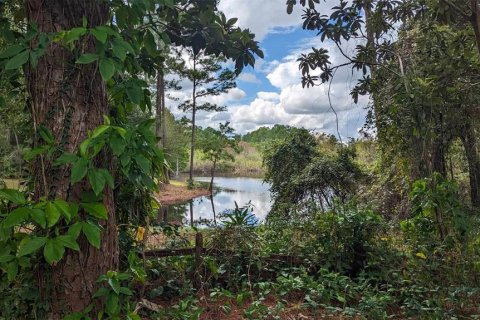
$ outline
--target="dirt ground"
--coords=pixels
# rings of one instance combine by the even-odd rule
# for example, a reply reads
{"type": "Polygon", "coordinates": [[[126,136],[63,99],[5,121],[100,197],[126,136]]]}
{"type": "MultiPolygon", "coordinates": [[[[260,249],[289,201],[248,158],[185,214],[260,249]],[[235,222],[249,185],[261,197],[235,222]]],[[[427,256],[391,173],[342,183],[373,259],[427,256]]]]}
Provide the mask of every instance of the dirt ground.
{"type": "Polygon", "coordinates": [[[185,202],[194,198],[202,196],[210,195],[209,190],[205,189],[188,189],[185,183],[178,182],[173,180],[171,183],[172,184],[164,185],[162,190],[157,194],[157,198],[162,205],[171,205],[179,203],[185,202]]]}

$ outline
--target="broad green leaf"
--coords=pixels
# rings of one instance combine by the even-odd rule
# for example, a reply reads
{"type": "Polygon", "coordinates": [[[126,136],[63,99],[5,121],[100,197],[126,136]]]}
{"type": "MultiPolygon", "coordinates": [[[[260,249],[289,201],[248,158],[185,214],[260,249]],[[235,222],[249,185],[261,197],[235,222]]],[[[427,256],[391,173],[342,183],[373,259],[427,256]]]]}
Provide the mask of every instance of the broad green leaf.
{"type": "Polygon", "coordinates": [[[111,127],[108,125],[101,125],[96,128],[95,129],[92,133],[92,134],[90,138],[92,139],[97,137],[101,135],[111,127]]]}
{"type": "Polygon", "coordinates": [[[43,126],[41,126],[38,131],[39,134],[43,140],[49,144],[53,144],[55,143],[55,139],[51,131],[43,126]]]}
{"type": "Polygon", "coordinates": [[[103,80],[107,81],[108,80],[114,75],[115,71],[115,66],[112,60],[107,58],[103,58],[101,59],[100,60],[99,67],[100,73],[103,79],[103,80]]]}
{"type": "Polygon", "coordinates": [[[112,150],[114,155],[118,156],[122,154],[124,151],[126,147],[126,143],[124,139],[117,135],[114,135],[110,141],[110,147],[112,150]]]}
{"type": "Polygon", "coordinates": [[[88,138],[87,139],[83,141],[80,145],[79,150],[81,156],[85,156],[87,152],[87,150],[92,139],[88,138]]]}
{"type": "Polygon", "coordinates": [[[118,293],[119,295],[121,286],[118,280],[119,279],[111,278],[107,280],[109,285],[117,295],[118,293]]]}
{"type": "Polygon", "coordinates": [[[100,29],[97,27],[98,28],[92,29],[90,31],[94,36],[97,40],[104,44],[105,43],[106,43],[108,35],[105,31],[105,30],[100,29]]]}
{"type": "Polygon", "coordinates": [[[56,166],[63,165],[73,163],[77,161],[79,157],[77,155],[69,153],[63,153],[60,157],[55,160],[54,165],[58,165],[56,166]]]}
{"type": "Polygon", "coordinates": [[[111,291],[104,287],[101,288],[95,293],[93,297],[96,298],[101,297],[106,295],[111,291]]]}
{"type": "Polygon", "coordinates": [[[96,195],[99,195],[103,190],[105,186],[106,181],[104,175],[97,169],[93,169],[88,171],[88,179],[91,186],[96,195]]]}
{"type": "Polygon", "coordinates": [[[72,167],[71,181],[72,183],[76,183],[82,180],[85,176],[87,173],[89,160],[85,158],[81,158],[76,161],[72,167]]]}
{"type": "Polygon", "coordinates": [[[48,239],[44,248],[44,256],[46,261],[51,265],[61,260],[65,252],[65,248],[63,244],[60,240],[56,239],[48,239]]]}
{"type": "Polygon", "coordinates": [[[5,66],[5,70],[13,70],[18,68],[28,62],[30,54],[30,50],[26,50],[14,56],[9,60],[8,61],[5,66]]]}
{"type": "Polygon", "coordinates": [[[143,173],[147,175],[150,174],[151,168],[151,163],[147,158],[140,154],[134,156],[135,161],[142,171],[143,173]]]}
{"type": "Polygon", "coordinates": [[[100,248],[100,239],[101,231],[99,227],[88,222],[83,222],[82,225],[82,231],[86,237],[89,243],[94,247],[98,249],[100,248]]]}
{"type": "Polygon", "coordinates": [[[105,307],[106,307],[105,310],[109,315],[114,315],[119,312],[120,305],[119,304],[119,298],[117,294],[112,292],[110,292],[107,296],[105,307]]]}
{"type": "Polygon", "coordinates": [[[68,221],[70,221],[72,217],[72,215],[70,211],[70,207],[68,203],[64,200],[60,199],[56,199],[55,201],[54,199],[54,204],[57,208],[64,216],[67,220],[68,221]]]}
{"type": "Polygon", "coordinates": [[[31,209],[30,213],[33,220],[34,221],[42,228],[45,228],[47,224],[46,215],[44,211],[40,209],[31,209]]]}
{"type": "Polygon", "coordinates": [[[13,261],[9,263],[7,267],[7,277],[9,281],[14,281],[18,273],[18,265],[17,261],[13,261]]]}
{"type": "Polygon", "coordinates": [[[63,246],[74,250],[79,251],[80,249],[78,243],[76,242],[76,238],[72,235],[62,235],[57,237],[57,240],[61,242],[63,246]]]}
{"type": "Polygon", "coordinates": [[[70,43],[77,40],[86,33],[87,29],[83,27],[79,27],[71,29],[67,32],[64,39],[65,39],[66,43],[70,43]]]}
{"type": "Polygon", "coordinates": [[[128,97],[132,103],[136,104],[140,104],[142,100],[143,96],[143,90],[140,86],[136,84],[132,84],[132,85],[126,88],[126,92],[128,97]]]}
{"type": "Polygon", "coordinates": [[[14,45],[9,47],[5,50],[0,53],[0,59],[3,59],[12,57],[18,54],[22,51],[25,50],[25,46],[22,44],[23,45],[18,44],[20,45],[14,45]]]}
{"type": "Polygon", "coordinates": [[[96,54],[89,53],[85,53],[77,59],[76,64],[88,64],[98,60],[99,58],[100,57],[96,54]]]}
{"type": "Polygon", "coordinates": [[[32,149],[29,151],[25,153],[24,157],[26,161],[29,161],[33,159],[38,156],[38,155],[43,154],[48,151],[50,147],[46,145],[40,147],[32,149]]]}
{"type": "Polygon", "coordinates": [[[16,204],[22,205],[26,203],[25,195],[17,190],[11,189],[0,189],[0,199],[4,199],[16,204]]]}
{"type": "Polygon", "coordinates": [[[130,296],[134,294],[133,293],[129,288],[125,287],[120,287],[119,293],[120,292],[122,294],[130,296]]]}
{"type": "Polygon", "coordinates": [[[98,169],[99,173],[103,175],[104,179],[109,187],[113,189],[114,187],[114,180],[112,176],[108,170],[101,168],[103,169],[98,169]]]}
{"type": "Polygon", "coordinates": [[[67,234],[71,236],[76,240],[80,234],[80,233],[82,229],[82,222],[76,222],[76,223],[70,226],[68,232],[67,230],[67,234]]]}
{"type": "Polygon", "coordinates": [[[50,227],[54,226],[59,220],[61,216],[61,214],[57,207],[51,202],[49,202],[46,204],[45,211],[47,222],[47,226],[50,227]]]}
{"type": "Polygon", "coordinates": [[[30,215],[30,209],[25,207],[21,207],[12,211],[3,222],[4,227],[10,228],[11,227],[20,225],[22,223],[28,219],[30,215]]]}
{"type": "Polygon", "coordinates": [[[101,219],[106,220],[108,217],[108,213],[103,203],[81,203],[82,208],[91,215],[99,219],[101,219]]]}
{"type": "Polygon", "coordinates": [[[17,252],[17,256],[20,257],[33,253],[39,249],[43,246],[44,246],[47,241],[47,237],[35,237],[31,238],[26,238],[21,241],[17,252]]]}

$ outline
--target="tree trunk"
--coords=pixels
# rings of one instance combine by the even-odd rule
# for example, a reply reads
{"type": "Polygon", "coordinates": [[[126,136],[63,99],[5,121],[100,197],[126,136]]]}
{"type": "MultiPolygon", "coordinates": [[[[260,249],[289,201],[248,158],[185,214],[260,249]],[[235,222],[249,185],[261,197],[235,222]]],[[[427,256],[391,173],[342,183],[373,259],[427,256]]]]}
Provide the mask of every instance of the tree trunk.
{"type": "MultiPolygon", "coordinates": [[[[155,121],[156,129],[156,136],[158,140],[158,147],[164,149],[166,144],[166,136],[165,123],[166,125],[165,116],[165,83],[163,69],[162,65],[157,71],[156,96],[156,117],[155,121]]],[[[163,180],[164,183],[169,184],[169,174],[168,170],[165,170],[163,180]]]]}
{"type": "Polygon", "coordinates": [[[471,6],[472,15],[471,16],[471,23],[475,33],[477,48],[480,55],[480,0],[470,0],[471,6]]]}
{"type": "Polygon", "coordinates": [[[211,180],[209,188],[210,194],[213,195],[213,186],[215,173],[216,165],[216,159],[215,161],[214,159],[212,168],[211,173],[211,180]]]}
{"type": "Polygon", "coordinates": [[[465,126],[461,139],[464,146],[469,168],[470,190],[472,206],[476,208],[480,208],[480,161],[475,130],[468,122],[465,126]]]}
{"type": "Polygon", "coordinates": [[[156,93],[156,119],[155,123],[156,127],[156,135],[158,142],[158,147],[162,149],[165,145],[163,134],[163,122],[164,112],[163,97],[165,93],[164,75],[162,70],[160,68],[157,70],[156,93]]]}
{"type": "MultiPolygon", "coordinates": [[[[191,142],[190,162],[189,175],[189,184],[193,184],[193,171],[194,161],[195,139],[195,135],[196,127],[195,129],[196,107],[196,82],[194,79],[193,83],[192,104],[192,121],[191,142]]],[[[196,72],[196,56],[194,56],[193,59],[193,70],[195,74],[196,72]]]]}
{"type": "MultiPolygon", "coordinates": [[[[35,131],[42,125],[52,132],[59,147],[68,152],[76,152],[80,143],[87,138],[87,132],[103,123],[103,115],[109,115],[106,87],[95,64],[75,65],[76,57],[59,43],[52,43],[39,61],[36,69],[27,70],[27,83],[29,92],[33,124],[35,131]]],[[[108,187],[104,192],[103,202],[109,213],[107,221],[103,223],[101,246],[99,250],[91,246],[82,234],[79,238],[80,252],[67,250],[62,260],[52,268],[52,279],[39,279],[40,283],[50,281],[53,289],[50,296],[52,303],[51,319],[59,319],[66,313],[81,311],[92,303],[92,296],[97,289],[96,281],[99,276],[118,267],[118,243],[112,190],[108,187]]],[[[92,0],[73,1],[61,0],[26,0],[26,10],[29,24],[37,24],[39,32],[56,32],[82,26],[82,21],[85,17],[90,27],[102,25],[108,21],[109,7],[103,2],[92,0]]],[[[34,165],[33,171],[35,187],[34,194],[35,199],[45,196],[51,199],[59,198],[74,202],[79,202],[81,193],[92,188],[85,182],[70,185],[70,168],[66,166],[56,167],[46,158],[40,156],[34,165]]],[[[95,52],[95,42],[90,35],[81,39],[76,47],[82,48],[83,52],[95,52]]],[[[110,157],[103,152],[96,162],[96,166],[111,169],[110,157]]]]}

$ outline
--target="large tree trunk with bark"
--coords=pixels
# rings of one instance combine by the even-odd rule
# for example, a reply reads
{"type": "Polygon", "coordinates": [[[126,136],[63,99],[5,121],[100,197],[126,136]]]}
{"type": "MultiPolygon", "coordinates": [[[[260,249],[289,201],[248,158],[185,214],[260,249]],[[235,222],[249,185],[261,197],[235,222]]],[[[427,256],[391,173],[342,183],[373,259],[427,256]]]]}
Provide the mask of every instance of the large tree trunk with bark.
{"type": "MultiPolygon", "coordinates": [[[[51,43],[44,56],[39,60],[37,68],[28,70],[27,79],[33,123],[36,130],[41,126],[48,128],[53,134],[59,147],[68,152],[76,152],[80,143],[87,138],[87,132],[102,124],[104,115],[109,115],[106,87],[95,64],[75,65],[76,57],[67,49],[58,43],[51,43]]],[[[104,192],[103,202],[109,213],[108,220],[104,222],[100,250],[96,249],[89,244],[82,234],[79,238],[80,252],[67,250],[62,260],[52,268],[52,279],[38,279],[52,281],[52,319],[60,319],[63,314],[82,310],[92,303],[92,296],[97,289],[96,281],[99,276],[118,267],[118,246],[112,189],[108,188],[104,192]]],[[[82,20],[85,16],[89,28],[104,24],[108,21],[109,9],[105,2],[94,0],[26,0],[26,10],[29,23],[37,25],[40,32],[57,32],[82,26],[82,20]]],[[[79,202],[81,193],[91,188],[86,181],[71,186],[70,181],[70,168],[66,166],[56,167],[46,158],[40,156],[34,165],[35,199],[45,196],[51,199],[60,198],[72,202],[79,202]]],[[[95,41],[90,37],[83,37],[75,46],[84,52],[95,52],[95,41]]],[[[96,166],[111,169],[110,157],[104,153],[96,160],[96,166]]],[[[35,143],[39,143],[39,139],[35,139],[35,143]]]]}

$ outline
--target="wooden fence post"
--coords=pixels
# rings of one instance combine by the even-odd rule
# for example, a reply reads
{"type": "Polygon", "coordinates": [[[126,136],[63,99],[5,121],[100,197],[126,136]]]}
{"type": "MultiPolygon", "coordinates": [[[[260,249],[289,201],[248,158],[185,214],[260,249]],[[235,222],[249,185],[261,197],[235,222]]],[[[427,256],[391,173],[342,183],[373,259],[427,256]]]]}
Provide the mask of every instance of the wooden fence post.
{"type": "Polygon", "coordinates": [[[201,270],[203,259],[202,257],[203,253],[203,237],[202,233],[198,232],[196,233],[195,242],[195,287],[198,291],[202,286],[202,281],[201,270]]]}

